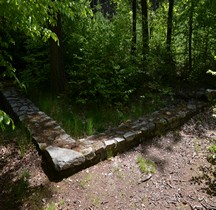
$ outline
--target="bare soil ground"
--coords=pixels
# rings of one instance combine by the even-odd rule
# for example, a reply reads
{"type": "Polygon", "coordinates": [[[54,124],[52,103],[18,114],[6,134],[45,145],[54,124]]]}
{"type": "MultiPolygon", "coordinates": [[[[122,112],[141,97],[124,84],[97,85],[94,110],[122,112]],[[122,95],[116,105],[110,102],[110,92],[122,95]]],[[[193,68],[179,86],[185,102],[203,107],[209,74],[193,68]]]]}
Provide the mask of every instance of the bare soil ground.
{"type": "Polygon", "coordinates": [[[37,153],[32,144],[25,153],[24,157],[21,156],[19,148],[15,142],[20,140],[20,136],[11,139],[0,133],[1,143],[0,148],[0,209],[5,210],[21,209],[26,210],[38,209],[75,210],[111,209],[115,210],[119,209],[123,210],[138,209],[156,210],[169,209],[216,209],[216,178],[215,176],[216,168],[207,161],[208,151],[208,147],[216,142],[216,119],[212,117],[212,108],[211,108],[193,118],[183,126],[176,131],[172,131],[161,137],[157,137],[149,140],[125,153],[118,155],[80,172],[59,182],[50,182],[44,173],[41,167],[41,158],[37,153]],[[153,161],[155,165],[155,173],[147,174],[141,173],[137,159],[141,154],[144,158],[153,161]]]}

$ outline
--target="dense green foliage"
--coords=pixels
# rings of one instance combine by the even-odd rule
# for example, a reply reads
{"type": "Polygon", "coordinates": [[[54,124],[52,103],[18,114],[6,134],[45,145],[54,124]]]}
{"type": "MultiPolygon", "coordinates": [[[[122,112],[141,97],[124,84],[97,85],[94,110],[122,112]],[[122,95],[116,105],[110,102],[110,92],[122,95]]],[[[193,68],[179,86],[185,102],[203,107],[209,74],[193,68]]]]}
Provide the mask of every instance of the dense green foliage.
{"type": "MultiPolygon", "coordinates": [[[[85,16],[88,11],[90,11],[86,6],[86,2],[81,0],[76,2],[67,1],[61,2],[62,1],[42,0],[38,1],[32,0],[24,1],[26,0],[4,0],[0,2],[0,75],[0,79],[12,78],[21,85],[20,80],[17,78],[20,77],[24,83],[29,88],[34,81],[37,81],[35,85],[40,85],[46,81],[48,73],[43,76],[48,62],[45,61],[44,57],[46,54],[42,52],[40,55],[40,47],[37,47],[41,41],[46,42],[51,38],[59,45],[59,41],[57,35],[50,28],[56,25],[57,21],[57,14],[60,13],[70,19],[74,19],[75,13],[85,16]],[[20,74],[18,71],[15,75],[15,70],[25,69],[25,73],[20,74]],[[42,64],[44,72],[37,73],[42,64]],[[28,64],[35,64],[35,69],[30,67],[28,64]],[[42,61],[39,60],[43,57],[42,61]],[[33,53],[36,52],[36,55],[33,53]],[[30,54],[30,50],[32,50],[30,54]]],[[[3,112],[1,112],[0,117],[5,120],[8,116],[3,112]]],[[[2,129],[4,127],[3,120],[1,122],[2,129]]],[[[23,84],[22,87],[26,87],[23,84]]]]}
{"type": "Polygon", "coordinates": [[[69,77],[69,91],[73,98],[76,98],[77,102],[85,103],[90,99],[97,102],[101,100],[106,103],[110,103],[120,101],[124,101],[128,99],[128,95],[135,89],[135,80],[139,72],[137,66],[133,64],[132,58],[130,52],[131,45],[130,44],[131,39],[130,28],[130,20],[127,13],[121,13],[110,20],[104,17],[102,13],[98,12],[91,19],[88,17],[82,20],[78,19],[72,24],[67,23],[66,26],[65,31],[71,31],[71,33],[66,34],[66,41],[65,46],[67,46],[66,57],[67,70],[69,77]],[[77,24],[77,22],[81,22],[81,24],[77,24]]]}
{"type": "Polygon", "coordinates": [[[169,6],[170,1],[156,1],[157,5],[153,5],[152,1],[148,1],[147,9],[148,33],[148,43],[143,43],[143,18],[142,14],[143,9],[138,1],[137,6],[136,35],[137,40],[132,53],[132,26],[133,20],[132,1],[112,0],[112,14],[106,14],[98,4],[96,8],[91,8],[89,1],[81,0],[77,1],[37,0],[2,0],[0,4],[0,45],[1,49],[0,56],[0,68],[4,75],[14,75],[15,69],[17,77],[24,83],[30,93],[34,90],[50,90],[50,80],[54,78],[50,60],[55,59],[50,51],[50,37],[60,44],[58,37],[51,29],[57,27],[60,13],[62,27],[56,28],[63,33],[61,44],[63,51],[64,64],[60,70],[66,72],[66,88],[63,94],[72,102],[80,104],[99,104],[108,106],[124,104],[131,100],[144,99],[148,100],[149,92],[172,94],[172,88],[186,83],[198,86],[215,86],[215,78],[205,72],[209,69],[215,70],[215,47],[216,41],[215,37],[216,29],[216,3],[212,0],[208,1],[202,0],[181,0],[175,1],[172,10],[172,28],[169,40],[169,51],[167,51],[167,25],[169,6]],[[143,46],[149,47],[147,51],[143,50],[143,46]]]}
{"type": "MultiPolygon", "coordinates": [[[[143,68],[142,63],[142,56],[141,11],[138,7],[137,26],[137,44],[135,54],[131,54],[132,28],[132,13],[130,3],[118,0],[116,3],[116,14],[112,18],[108,18],[100,12],[100,8],[98,8],[96,13],[87,12],[84,16],[79,13],[74,13],[73,18],[63,15],[63,34],[64,60],[67,78],[67,93],[73,101],[84,104],[91,102],[96,103],[104,103],[114,104],[127,101],[133,93],[143,95],[151,89],[163,90],[163,86],[168,87],[175,87],[176,82],[189,82],[195,85],[215,86],[214,79],[210,76],[206,74],[207,69],[215,69],[215,40],[214,36],[215,30],[215,5],[205,1],[193,1],[193,9],[189,1],[176,1],[174,6],[173,21],[173,31],[171,52],[172,62],[170,62],[169,55],[166,50],[166,27],[168,7],[168,2],[160,0],[158,8],[154,11],[152,5],[149,3],[149,32],[150,36],[149,45],[149,52],[143,68]],[[189,17],[192,9],[193,14],[192,55],[192,69],[189,68],[189,17]],[[207,15],[204,15],[204,9],[207,15]]],[[[22,57],[25,68],[20,71],[21,78],[29,88],[49,86],[49,47],[46,43],[40,42],[40,35],[38,39],[32,40],[27,39],[23,47],[27,53],[22,57]]]]}
{"type": "Polygon", "coordinates": [[[1,34],[0,39],[0,45],[1,49],[0,54],[0,65],[1,69],[5,70],[6,68],[6,73],[11,74],[11,71],[15,71],[14,67],[23,68],[25,67],[25,63],[22,59],[23,56],[26,56],[27,51],[25,51],[25,47],[29,45],[34,46],[39,50],[39,48],[36,43],[41,41],[46,42],[51,38],[58,43],[58,37],[50,28],[56,25],[57,21],[57,14],[60,13],[68,18],[72,20],[76,13],[84,16],[89,9],[87,9],[85,1],[80,0],[76,2],[67,1],[61,2],[63,1],[42,0],[38,1],[34,0],[4,0],[0,2],[0,30],[1,34]],[[23,65],[18,65],[21,61],[23,65]]]}
{"type": "Polygon", "coordinates": [[[13,120],[7,115],[4,111],[0,110],[0,127],[3,132],[6,128],[6,126],[12,125],[11,126],[13,130],[15,128],[13,120]]]}

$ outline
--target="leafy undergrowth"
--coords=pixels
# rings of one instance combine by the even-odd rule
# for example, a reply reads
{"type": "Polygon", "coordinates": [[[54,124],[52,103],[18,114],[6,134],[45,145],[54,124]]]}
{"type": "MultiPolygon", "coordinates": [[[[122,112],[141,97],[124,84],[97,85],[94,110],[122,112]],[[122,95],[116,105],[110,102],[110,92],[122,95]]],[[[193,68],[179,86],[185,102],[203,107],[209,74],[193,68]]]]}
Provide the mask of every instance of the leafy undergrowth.
{"type": "Polygon", "coordinates": [[[144,96],[137,96],[137,99],[132,100],[133,102],[126,104],[118,103],[113,106],[106,104],[99,104],[83,105],[71,104],[65,96],[52,97],[45,94],[41,93],[37,96],[31,96],[33,101],[39,108],[50,116],[60,124],[64,129],[68,133],[75,138],[92,135],[98,133],[100,133],[111,127],[115,127],[121,123],[130,120],[136,119],[141,116],[145,115],[165,106],[169,102],[173,102],[172,94],[162,93],[153,94],[149,93],[144,96]]]}

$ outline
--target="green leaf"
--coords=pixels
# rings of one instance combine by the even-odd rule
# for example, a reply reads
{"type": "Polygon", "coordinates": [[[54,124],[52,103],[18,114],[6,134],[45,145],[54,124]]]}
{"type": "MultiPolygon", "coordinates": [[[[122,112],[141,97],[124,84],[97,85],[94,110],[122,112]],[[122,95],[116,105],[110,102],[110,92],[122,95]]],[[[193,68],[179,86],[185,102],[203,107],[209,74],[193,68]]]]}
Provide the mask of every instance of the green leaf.
{"type": "Polygon", "coordinates": [[[7,115],[5,115],[4,118],[4,123],[7,125],[9,125],[11,121],[11,118],[7,115]]]}
{"type": "Polygon", "coordinates": [[[52,39],[56,42],[57,42],[58,46],[59,44],[59,40],[56,34],[52,32],[51,33],[50,35],[52,39]]]}
{"type": "Polygon", "coordinates": [[[5,129],[5,125],[7,125],[7,126],[11,124],[13,131],[15,128],[15,126],[13,121],[10,117],[10,116],[5,113],[4,111],[0,110],[0,127],[2,130],[3,132],[5,129]]]}
{"type": "Polygon", "coordinates": [[[206,73],[210,74],[214,76],[216,76],[216,71],[208,70],[206,73]]]}
{"type": "Polygon", "coordinates": [[[4,116],[0,116],[0,124],[1,124],[4,118],[2,117],[4,116]]]}

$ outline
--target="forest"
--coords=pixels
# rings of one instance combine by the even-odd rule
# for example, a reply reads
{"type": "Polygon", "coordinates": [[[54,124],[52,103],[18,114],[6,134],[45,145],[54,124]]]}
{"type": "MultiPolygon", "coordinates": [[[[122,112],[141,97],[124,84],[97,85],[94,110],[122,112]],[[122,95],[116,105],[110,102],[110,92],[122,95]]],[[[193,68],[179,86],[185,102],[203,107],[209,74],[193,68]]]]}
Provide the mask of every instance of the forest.
{"type": "MultiPolygon", "coordinates": [[[[42,101],[49,97],[61,98],[61,104],[68,103],[74,107],[78,107],[85,110],[89,107],[100,107],[104,110],[112,108],[118,111],[120,115],[128,109],[133,110],[134,104],[144,104],[150,101],[159,101],[167,96],[172,99],[176,91],[184,87],[188,90],[200,87],[215,87],[215,79],[213,75],[216,63],[215,58],[215,19],[216,3],[212,0],[207,1],[183,0],[144,0],[136,1],[111,0],[91,1],[84,0],[74,1],[32,0],[28,1],[14,0],[6,0],[0,2],[0,29],[1,35],[0,44],[1,48],[0,61],[1,80],[6,81],[11,78],[37,102],[39,97],[42,101]]],[[[5,122],[9,123],[6,113],[1,112],[5,122]]]]}
{"type": "MultiPolygon", "coordinates": [[[[216,1],[212,0],[46,0],[0,0],[0,97],[2,89],[14,87],[31,100],[42,111],[52,118],[71,136],[76,140],[87,138],[128,123],[169,105],[181,105],[181,100],[189,101],[194,90],[216,89],[216,1]]],[[[156,137],[144,142],[128,152],[115,157],[110,156],[107,161],[84,170],[58,183],[50,182],[41,168],[41,159],[32,146],[32,136],[21,123],[17,123],[7,110],[0,98],[0,168],[0,195],[1,205],[7,209],[110,209],[169,209],[185,208],[196,209],[215,209],[216,203],[215,197],[216,193],[215,168],[216,162],[215,101],[208,107],[176,130],[166,133],[157,133],[156,137]],[[151,174],[145,174],[150,164],[152,168],[151,174]]]]}

